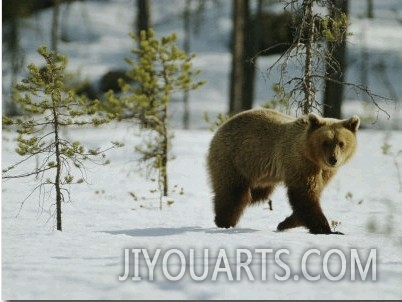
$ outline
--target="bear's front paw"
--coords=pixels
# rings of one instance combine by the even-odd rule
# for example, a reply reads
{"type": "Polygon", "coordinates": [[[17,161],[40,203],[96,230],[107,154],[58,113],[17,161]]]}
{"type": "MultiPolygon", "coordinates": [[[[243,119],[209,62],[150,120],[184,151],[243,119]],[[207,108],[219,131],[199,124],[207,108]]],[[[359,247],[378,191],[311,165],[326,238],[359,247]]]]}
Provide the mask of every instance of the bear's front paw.
{"type": "Polygon", "coordinates": [[[301,224],[300,219],[297,218],[295,214],[292,214],[292,215],[286,218],[285,220],[278,224],[277,229],[277,231],[282,231],[288,229],[297,227],[302,226],[302,222],[301,224]]]}

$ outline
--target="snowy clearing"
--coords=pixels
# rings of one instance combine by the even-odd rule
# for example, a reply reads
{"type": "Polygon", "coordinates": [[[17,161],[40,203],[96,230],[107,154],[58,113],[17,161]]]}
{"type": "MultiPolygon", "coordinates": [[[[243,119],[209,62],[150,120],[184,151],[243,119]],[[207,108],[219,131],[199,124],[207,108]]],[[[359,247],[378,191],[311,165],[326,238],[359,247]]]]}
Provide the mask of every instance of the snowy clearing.
{"type": "MultiPolygon", "coordinates": [[[[91,168],[87,175],[92,185],[72,186],[72,203],[63,204],[64,232],[54,231],[53,218],[48,222],[50,203],[45,204],[41,211],[35,198],[26,203],[16,219],[21,199],[28,194],[33,182],[27,180],[3,182],[3,298],[24,299],[159,299],[250,299],[292,299],[354,298],[365,299],[401,299],[402,261],[401,257],[402,229],[398,221],[402,214],[401,198],[394,158],[382,154],[380,147],[385,139],[384,133],[373,131],[360,131],[359,136],[359,149],[353,161],[342,169],[325,192],[322,199],[322,205],[329,221],[334,220],[342,222],[338,228],[346,236],[326,235],[312,235],[302,228],[280,233],[275,231],[277,224],[291,213],[285,192],[281,187],[273,195],[273,211],[269,211],[267,205],[249,208],[236,228],[227,230],[219,229],[214,226],[210,190],[205,169],[205,156],[212,133],[208,131],[177,131],[173,151],[178,158],[170,163],[170,182],[184,188],[185,195],[173,194],[174,203],[160,211],[158,201],[150,199],[134,201],[128,192],[134,192],[138,196],[149,196],[148,186],[136,169],[132,135],[135,131],[120,124],[112,124],[99,130],[85,129],[69,134],[91,144],[105,144],[104,137],[112,137],[126,142],[126,147],[110,152],[111,166],[91,168]],[[153,256],[157,248],[162,250],[156,266],[154,281],[148,281],[149,275],[145,260],[141,254],[138,262],[141,281],[131,281],[134,273],[132,267],[127,281],[119,281],[118,277],[123,275],[125,249],[146,249],[153,256]],[[179,281],[169,281],[163,271],[162,255],[172,248],[182,251],[187,260],[187,272],[179,281]],[[338,281],[330,281],[324,276],[322,263],[324,255],[333,248],[342,251],[347,259],[345,277],[338,281]],[[364,269],[370,249],[376,249],[376,281],[371,281],[372,275],[370,270],[365,281],[351,281],[350,249],[357,249],[364,269]],[[253,256],[250,266],[255,281],[251,281],[243,270],[240,281],[236,281],[236,253],[238,249],[249,249],[253,256]],[[189,274],[189,250],[194,248],[197,274],[202,275],[204,248],[209,250],[209,272],[204,281],[194,281],[189,274]],[[226,272],[219,273],[216,281],[211,281],[219,250],[224,248],[235,279],[229,282],[226,272]],[[311,276],[322,275],[319,281],[307,281],[301,273],[301,260],[305,252],[313,248],[321,251],[321,255],[314,254],[308,258],[307,270],[311,276]],[[282,254],[281,258],[290,268],[290,278],[285,281],[277,281],[274,275],[285,276],[286,271],[274,261],[274,253],[285,248],[291,255],[282,254]],[[267,257],[267,281],[262,280],[262,256],[254,251],[259,248],[274,250],[267,257]],[[301,276],[296,282],[294,275],[301,276]]],[[[10,133],[3,133],[3,164],[16,160],[10,133]]],[[[335,254],[330,258],[331,274],[335,277],[341,273],[341,258],[335,254]]],[[[181,263],[176,255],[169,258],[168,264],[171,275],[178,276],[181,263]]],[[[392,132],[390,139],[392,150],[402,147],[402,132],[392,132]]],[[[134,261],[131,253],[130,264],[134,261]]]]}

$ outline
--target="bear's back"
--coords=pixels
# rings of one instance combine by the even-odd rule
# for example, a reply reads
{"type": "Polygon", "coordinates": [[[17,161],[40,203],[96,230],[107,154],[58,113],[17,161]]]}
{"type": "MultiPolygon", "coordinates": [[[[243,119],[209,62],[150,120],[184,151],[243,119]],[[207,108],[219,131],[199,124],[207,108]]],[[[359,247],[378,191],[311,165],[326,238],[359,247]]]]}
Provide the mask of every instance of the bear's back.
{"type": "Polygon", "coordinates": [[[304,129],[307,124],[303,123],[301,118],[298,119],[269,109],[252,109],[238,114],[230,119],[220,127],[214,137],[226,141],[226,145],[230,145],[232,141],[236,145],[255,141],[259,144],[264,143],[269,143],[271,144],[282,139],[289,139],[295,134],[300,134],[304,129]]]}
{"type": "Polygon", "coordinates": [[[302,117],[297,119],[269,109],[254,109],[240,113],[229,120],[219,128],[211,143],[208,161],[209,165],[212,170],[228,170],[235,169],[244,176],[251,179],[257,180],[257,175],[268,174],[274,179],[283,177],[284,170],[281,166],[289,160],[290,154],[299,154],[296,150],[300,148],[300,142],[307,124],[303,122],[302,117]]]}

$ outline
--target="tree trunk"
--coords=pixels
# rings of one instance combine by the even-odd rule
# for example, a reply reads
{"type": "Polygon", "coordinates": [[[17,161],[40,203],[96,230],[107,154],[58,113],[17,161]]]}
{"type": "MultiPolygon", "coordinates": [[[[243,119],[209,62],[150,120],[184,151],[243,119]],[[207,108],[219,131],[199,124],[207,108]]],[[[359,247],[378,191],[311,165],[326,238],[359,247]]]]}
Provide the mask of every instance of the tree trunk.
{"type": "Polygon", "coordinates": [[[167,121],[168,115],[168,105],[169,104],[165,103],[163,109],[162,126],[161,124],[162,130],[162,145],[163,143],[162,150],[161,166],[159,169],[160,176],[159,183],[163,186],[162,191],[163,196],[160,197],[160,210],[162,210],[162,197],[167,197],[168,195],[168,173],[167,175],[168,156],[169,136],[167,124],[169,122],[167,121]]]}
{"type": "Polygon", "coordinates": [[[51,39],[51,50],[57,52],[58,50],[57,46],[58,44],[58,40],[59,22],[59,18],[60,4],[61,0],[54,0],[53,13],[52,20],[51,39]]]}
{"type": "MultiPolygon", "coordinates": [[[[328,79],[326,81],[324,95],[324,116],[336,118],[341,118],[341,109],[343,101],[343,88],[344,76],[347,66],[345,61],[346,57],[346,30],[342,37],[341,43],[328,43],[328,46],[331,51],[329,56],[326,59],[326,75],[328,79]]],[[[341,11],[337,13],[336,9],[331,11],[331,18],[338,19],[339,17],[339,13],[348,13],[348,0],[332,0],[335,7],[341,11]]]]}
{"type": "Polygon", "coordinates": [[[306,51],[305,64],[305,70],[303,82],[303,89],[305,97],[303,105],[303,113],[307,114],[311,112],[313,108],[315,93],[313,81],[313,58],[314,36],[314,31],[313,0],[303,0],[303,8],[304,20],[307,31],[305,46],[306,51]]]}
{"type": "MultiPolygon", "coordinates": [[[[56,173],[55,180],[56,202],[56,225],[58,231],[62,231],[62,214],[61,205],[62,201],[61,184],[61,169],[62,167],[61,158],[60,142],[59,135],[59,125],[57,107],[57,100],[53,100],[53,104],[54,134],[55,153],[56,161],[56,173]]],[[[52,96],[52,98],[54,97],[56,96],[52,96]]]]}
{"type": "Polygon", "coordinates": [[[233,114],[241,111],[245,109],[244,102],[243,86],[245,82],[245,72],[244,68],[245,54],[245,37],[246,31],[247,15],[249,0],[233,0],[232,4],[233,6],[233,25],[232,48],[232,69],[231,74],[230,89],[229,112],[233,114]]]}
{"type": "Polygon", "coordinates": [[[137,32],[139,37],[141,32],[141,31],[145,30],[146,31],[151,27],[150,14],[150,0],[137,0],[137,32]]]}
{"type": "MultiPolygon", "coordinates": [[[[17,106],[15,102],[15,96],[13,92],[14,87],[17,81],[18,74],[20,70],[23,63],[23,55],[20,51],[20,42],[19,28],[20,22],[19,18],[16,16],[10,19],[10,27],[9,38],[7,42],[3,41],[3,48],[4,44],[8,44],[10,54],[11,68],[11,85],[10,89],[11,93],[11,98],[5,101],[7,102],[7,106],[5,108],[6,114],[9,116],[15,116],[20,113],[17,106]]],[[[3,31],[4,34],[4,28],[3,31]]]]}
{"type": "Polygon", "coordinates": [[[367,18],[371,19],[374,18],[373,5],[373,0],[367,0],[367,18]]]}
{"type": "MultiPolygon", "coordinates": [[[[183,44],[184,52],[188,55],[190,52],[190,16],[191,0],[186,0],[185,5],[185,9],[183,18],[184,24],[184,40],[183,44]]],[[[183,101],[183,105],[184,109],[183,114],[183,128],[185,129],[189,129],[190,110],[189,109],[189,92],[187,89],[185,92],[184,90],[183,101]]]]}
{"type": "MultiPolygon", "coordinates": [[[[162,210],[162,197],[167,197],[169,192],[168,185],[168,161],[169,143],[168,120],[168,105],[169,105],[168,101],[170,98],[170,92],[165,91],[162,111],[161,122],[161,130],[158,130],[162,138],[162,142],[161,167],[159,167],[159,189],[162,185],[162,194],[163,194],[160,198],[160,210],[162,210]]],[[[169,85],[170,81],[166,71],[167,67],[163,61],[163,79],[166,86],[169,85]]]]}
{"type": "Polygon", "coordinates": [[[259,50],[261,38],[261,32],[262,5],[263,0],[258,0],[257,5],[257,12],[254,23],[251,22],[250,10],[248,4],[245,10],[246,14],[245,41],[245,54],[244,67],[245,77],[243,87],[243,109],[251,109],[253,105],[254,101],[255,79],[255,67],[257,58],[256,56],[259,50]]]}

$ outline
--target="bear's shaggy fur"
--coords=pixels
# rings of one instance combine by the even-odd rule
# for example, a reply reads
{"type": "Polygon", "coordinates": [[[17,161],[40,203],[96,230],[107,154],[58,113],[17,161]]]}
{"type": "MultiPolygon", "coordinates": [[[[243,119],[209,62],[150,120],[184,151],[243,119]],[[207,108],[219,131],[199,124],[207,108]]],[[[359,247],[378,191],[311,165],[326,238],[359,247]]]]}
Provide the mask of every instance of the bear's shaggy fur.
{"type": "Polygon", "coordinates": [[[360,122],[359,117],[355,116],[346,120],[322,118],[313,113],[298,118],[294,118],[269,109],[256,109],[240,113],[231,118],[218,129],[211,142],[208,157],[208,168],[214,195],[215,222],[218,227],[230,228],[236,225],[245,207],[254,203],[266,200],[272,192],[277,184],[283,182],[287,187],[289,201],[294,212],[277,226],[279,231],[304,225],[313,234],[333,234],[320,205],[320,194],[328,182],[334,175],[339,167],[347,162],[352,156],[356,148],[356,135],[360,122]]]}

